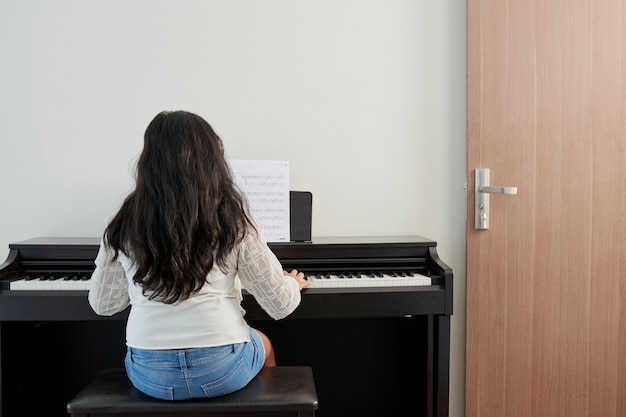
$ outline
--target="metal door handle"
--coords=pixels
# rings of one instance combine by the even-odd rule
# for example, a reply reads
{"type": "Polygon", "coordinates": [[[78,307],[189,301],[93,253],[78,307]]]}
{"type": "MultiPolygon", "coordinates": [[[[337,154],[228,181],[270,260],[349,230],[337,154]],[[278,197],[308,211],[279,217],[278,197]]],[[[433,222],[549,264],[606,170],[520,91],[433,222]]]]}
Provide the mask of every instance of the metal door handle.
{"type": "Polygon", "coordinates": [[[511,187],[489,186],[481,186],[478,190],[482,193],[489,193],[506,194],[513,195],[517,194],[517,187],[511,187]]]}
{"type": "Polygon", "coordinates": [[[517,194],[517,187],[503,186],[490,186],[490,169],[475,169],[475,229],[484,230],[489,229],[489,194],[502,194],[513,195],[517,194]]]}

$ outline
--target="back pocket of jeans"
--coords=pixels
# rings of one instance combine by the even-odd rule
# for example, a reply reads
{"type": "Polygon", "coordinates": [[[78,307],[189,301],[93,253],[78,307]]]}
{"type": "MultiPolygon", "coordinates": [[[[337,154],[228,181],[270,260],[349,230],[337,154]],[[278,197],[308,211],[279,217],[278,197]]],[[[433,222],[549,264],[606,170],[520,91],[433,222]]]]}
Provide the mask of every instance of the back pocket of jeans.
{"type": "Polygon", "coordinates": [[[228,394],[243,388],[253,377],[245,365],[244,365],[240,359],[227,373],[217,380],[201,385],[201,387],[207,397],[214,397],[228,394]]]}

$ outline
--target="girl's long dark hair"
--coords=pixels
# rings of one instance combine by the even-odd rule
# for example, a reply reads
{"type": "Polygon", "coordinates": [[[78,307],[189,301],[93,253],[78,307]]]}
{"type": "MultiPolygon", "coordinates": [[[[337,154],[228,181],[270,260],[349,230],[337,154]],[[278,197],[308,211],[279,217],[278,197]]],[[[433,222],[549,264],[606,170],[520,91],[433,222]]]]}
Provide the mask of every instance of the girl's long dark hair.
{"type": "Polygon", "coordinates": [[[188,298],[205,284],[207,275],[215,264],[224,271],[228,255],[253,225],[248,213],[246,201],[236,186],[225,158],[222,141],[207,122],[195,114],[183,111],[160,112],[149,124],[144,135],[144,147],[137,163],[135,190],[128,195],[121,207],[104,232],[105,242],[114,249],[117,257],[120,251],[133,260],[138,269],[132,280],[142,286],[144,294],[153,299],[172,304],[188,298]]]}

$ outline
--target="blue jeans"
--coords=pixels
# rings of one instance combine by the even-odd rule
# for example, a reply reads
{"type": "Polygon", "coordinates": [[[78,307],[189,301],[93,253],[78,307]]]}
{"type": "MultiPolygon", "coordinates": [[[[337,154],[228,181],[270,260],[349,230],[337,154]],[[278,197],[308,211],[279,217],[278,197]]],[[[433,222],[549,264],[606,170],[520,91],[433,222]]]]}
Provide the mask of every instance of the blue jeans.
{"type": "Polygon", "coordinates": [[[264,348],[259,333],[250,328],[251,342],[214,347],[173,350],[147,350],[128,347],[125,362],[126,370],[130,380],[137,389],[152,397],[167,400],[183,400],[193,398],[207,398],[224,395],[242,389],[260,371],[264,362],[264,348]]]}

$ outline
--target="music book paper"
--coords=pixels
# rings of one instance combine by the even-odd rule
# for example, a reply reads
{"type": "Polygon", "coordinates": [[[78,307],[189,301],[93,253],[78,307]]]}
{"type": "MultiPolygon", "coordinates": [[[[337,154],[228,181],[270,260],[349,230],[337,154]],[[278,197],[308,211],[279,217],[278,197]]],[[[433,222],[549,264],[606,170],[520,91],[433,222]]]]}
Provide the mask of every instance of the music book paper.
{"type": "Polygon", "coordinates": [[[236,184],[244,194],[267,242],[290,242],[290,236],[289,161],[253,160],[231,159],[229,162],[236,184]]]}

